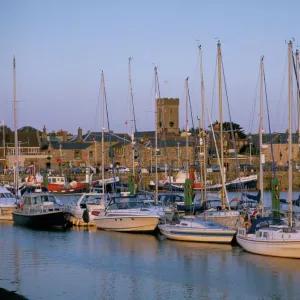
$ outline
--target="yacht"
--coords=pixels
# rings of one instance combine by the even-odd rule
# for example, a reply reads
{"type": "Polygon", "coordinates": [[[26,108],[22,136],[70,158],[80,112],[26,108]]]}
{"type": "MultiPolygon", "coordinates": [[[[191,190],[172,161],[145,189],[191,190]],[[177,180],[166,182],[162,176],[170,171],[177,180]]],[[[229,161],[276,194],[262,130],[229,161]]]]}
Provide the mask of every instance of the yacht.
{"type": "Polygon", "coordinates": [[[17,206],[17,202],[16,198],[9,190],[4,187],[1,187],[0,185],[0,220],[13,220],[12,216],[12,212],[16,210],[17,206]]]}
{"type": "Polygon", "coordinates": [[[27,194],[23,196],[22,201],[18,204],[18,208],[13,212],[13,220],[16,225],[39,228],[49,228],[58,227],[65,228],[70,225],[69,219],[71,214],[64,210],[64,206],[59,203],[54,196],[48,193],[33,193],[31,194],[27,194]]]}
{"type": "Polygon", "coordinates": [[[87,210],[89,219],[88,221],[92,221],[94,216],[92,215],[92,211],[96,210],[100,212],[100,211],[105,209],[105,206],[101,204],[102,194],[101,194],[97,192],[92,192],[88,193],[84,193],[77,199],[66,205],[65,206],[65,211],[69,213],[76,218],[81,221],[84,221],[83,217],[85,210],[87,210]]]}
{"type": "Polygon", "coordinates": [[[174,225],[162,224],[158,226],[162,234],[169,239],[183,241],[199,242],[222,243],[231,243],[236,232],[236,231],[217,224],[212,222],[207,221],[197,218],[193,217],[189,218],[185,217],[187,218],[182,219],[179,223],[174,225]]]}
{"type": "Polygon", "coordinates": [[[107,206],[105,211],[101,211],[95,210],[91,213],[95,216],[93,220],[97,227],[99,229],[111,231],[138,232],[150,232],[155,230],[159,222],[160,217],[155,210],[152,210],[146,207],[143,201],[139,201],[136,196],[124,196],[120,196],[112,197],[110,201],[107,206]]]}

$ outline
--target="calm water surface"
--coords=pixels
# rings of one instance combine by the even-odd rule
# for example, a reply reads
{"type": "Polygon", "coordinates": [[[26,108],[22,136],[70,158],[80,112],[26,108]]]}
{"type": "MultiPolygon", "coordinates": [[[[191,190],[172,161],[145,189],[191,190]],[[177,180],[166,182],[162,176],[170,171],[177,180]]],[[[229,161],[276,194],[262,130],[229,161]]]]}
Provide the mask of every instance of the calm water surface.
{"type": "Polygon", "coordinates": [[[33,230],[15,226],[10,223],[0,223],[0,287],[16,291],[31,299],[172,299],[299,299],[300,269],[300,260],[285,259],[260,256],[247,253],[240,248],[224,245],[202,244],[170,241],[151,235],[106,232],[93,229],[73,229],[66,231],[45,231],[33,230]]]}

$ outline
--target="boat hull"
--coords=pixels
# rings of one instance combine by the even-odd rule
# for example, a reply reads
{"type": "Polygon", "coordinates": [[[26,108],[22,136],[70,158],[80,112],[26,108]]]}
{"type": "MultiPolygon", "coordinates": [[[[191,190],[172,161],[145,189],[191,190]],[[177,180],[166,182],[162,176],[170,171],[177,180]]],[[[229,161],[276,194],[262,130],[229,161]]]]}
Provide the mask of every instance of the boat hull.
{"type": "Polygon", "coordinates": [[[157,226],[159,221],[159,217],[155,216],[108,216],[104,217],[98,217],[94,219],[94,223],[95,223],[98,229],[109,231],[135,232],[151,232],[155,230],[157,226]]]}
{"type": "Polygon", "coordinates": [[[55,212],[51,212],[36,214],[26,214],[19,212],[13,212],[13,220],[16,225],[39,228],[49,228],[60,227],[65,228],[69,226],[70,225],[69,220],[69,218],[70,214],[63,211],[53,211],[55,212]]]}
{"type": "Polygon", "coordinates": [[[175,228],[175,226],[172,228],[167,225],[159,225],[159,228],[163,235],[172,240],[185,241],[195,242],[218,243],[225,243],[230,244],[232,241],[235,234],[235,230],[228,230],[224,231],[218,230],[200,229],[190,228],[175,228]]]}
{"type": "Polygon", "coordinates": [[[13,213],[16,209],[15,205],[14,207],[0,207],[0,220],[12,221],[13,219],[12,213],[13,213]]]}
{"type": "Polygon", "coordinates": [[[271,256],[290,258],[300,258],[300,240],[296,241],[272,241],[268,240],[267,242],[254,240],[248,237],[237,236],[237,241],[242,248],[247,251],[256,254],[271,256]]]}

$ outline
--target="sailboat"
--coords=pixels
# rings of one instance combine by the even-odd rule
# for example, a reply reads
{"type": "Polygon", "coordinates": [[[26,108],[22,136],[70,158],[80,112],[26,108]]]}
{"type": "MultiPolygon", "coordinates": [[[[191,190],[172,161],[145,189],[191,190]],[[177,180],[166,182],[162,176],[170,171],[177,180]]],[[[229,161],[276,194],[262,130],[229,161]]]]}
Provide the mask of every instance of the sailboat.
{"type": "MultiPolygon", "coordinates": [[[[219,41],[217,45],[218,55],[218,66],[219,88],[219,93],[220,127],[220,157],[217,151],[217,155],[220,167],[222,186],[221,190],[222,210],[218,210],[214,208],[205,211],[198,216],[203,219],[208,221],[212,221],[223,226],[236,229],[238,224],[240,220],[240,212],[231,210],[228,201],[228,197],[226,189],[226,184],[224,163],[223,142],[223,126],[222,103],[222,75],[221,71],[222,64],[221,45],[219,41]]],[[[214,139],[215,145],[217,145],[213,127],[211,122],[210,122],[214,139]]],[[[203,90],[204,85],[202,77],[203,76],[201,71],[201,85],[203,90]]],[[[202,53],[200,48],[200,63],[202,60],[202,53]]],[[[210,116],[208,113],[210,121],[211,120],[210,116]]]]}
{"type": "Polygon", "coordinates": [[[285,225],[283,221],[276,224],[274,222],[274,218],[262,218],[254,221],[249,230],[245,228],[238,228],[237,241],[246,251],[262,255],[282,257],[295,258],[300,258],[300,231],[292,227],[292,213],[293,209],[292,196],[292,181],[293,177],[292,170],[292,97],[293,93],[292,88],[292,82],[293,78],[292,74],[293,54],[293,49],[292,40],[288,44],[288,101],[289,99],[288,106],[289,110],[288,131],[289,136],[288,145],[288,162],[289,166],[288,173],[288,180],[289,184],[288,191],[289,215],[288,226],[285,225]]]}

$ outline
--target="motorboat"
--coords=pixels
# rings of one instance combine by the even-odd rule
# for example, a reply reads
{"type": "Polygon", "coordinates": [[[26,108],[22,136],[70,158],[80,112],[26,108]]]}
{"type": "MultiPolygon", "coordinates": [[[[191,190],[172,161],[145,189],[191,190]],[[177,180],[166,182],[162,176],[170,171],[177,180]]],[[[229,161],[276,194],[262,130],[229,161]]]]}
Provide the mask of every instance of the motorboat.
{"type": "Polygon", "coordinates": [[[87,210],[89,219],[88,221],[92,221],[94,216],[92,215],[92,211],[96,210],[100,212],[100,211],[105,209],[105,205],[101,204],[101,200],[103,196],[102,194],[95,192],[92,192],[88,193],[84,193],[77,199],[68,204],[65,205],[65,211],[70,213],[70,214],[76,218],[81,221],[84,221],[83,217],[85,210],[87,210]]]}
{"type": "Polygon", "coordinates": [[[253,219],[250,228],[238,228],[237,241],[242,248],[249,252],[257,254],[272,256],[294,258],[300,258],[300,232],[299,230],[288,227],[284,221],[278,218],[268,217],[263,217],[265,218],[253,219]]]}
{"type": "Polygon", "coordinates": [[[122,195],[120,196],[112,197],[106,208],[105,212],[95,210],[91,213],[95,216],[93,220],[97,227],[99,229],[111,231],[138,232],[150,232],[155,230],[159,222],[161,216],[159,215],[157,211],[148,208],[143,201],[139,201],[136,196],[137,195],[132,196],[128,195],[122,195]]]}
{"type": "Polygon", "coordinates": [[[43,228],[49,228],[58,227],[65,228],[70,225],[69,219],[70,217],[70,213],[66,212],[63,205],[61,205],[59,201],[56,200],[55,196],[48,193],[34,193],[30,194],[23,195],[22,201],[18,203],[18,207],[13,213],[13,220],[15,224],[28,227],[43,228]]]}
{"type": "Polygon", "coordinates": [[[231,243],[236,232],[236,231],[228,228],[209,221],[205,221],[196,217],[192,217],[190,218],[184,218],[180,220],[180,222],[174,225],[168,224],[161,224],[158,226],[162,234],[169,239],[174,240],[184,241],[199,242],[222,243],[231,243]]]}
{"type": "Polygon", "coordinates": [[[17,206],[17,202],[16,198],[7,188],[3,187],[0,186],[0,220],[13,220],[12,216],[12,212],[16,210],[17,206]]]}

